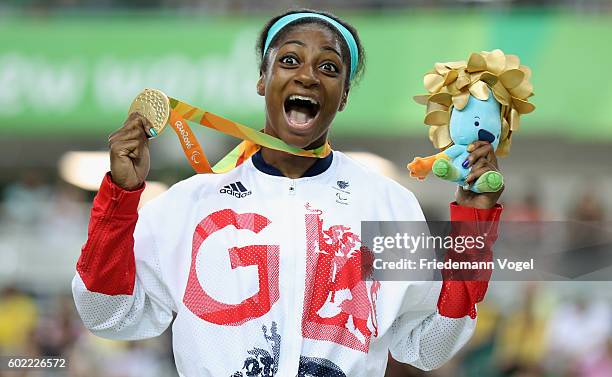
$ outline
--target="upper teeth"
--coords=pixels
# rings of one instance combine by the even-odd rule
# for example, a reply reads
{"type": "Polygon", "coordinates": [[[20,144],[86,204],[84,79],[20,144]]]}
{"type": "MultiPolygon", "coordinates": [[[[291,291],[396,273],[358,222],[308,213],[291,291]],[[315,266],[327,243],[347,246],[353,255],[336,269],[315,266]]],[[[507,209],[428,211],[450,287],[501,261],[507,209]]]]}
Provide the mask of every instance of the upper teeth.
{"type": "Polygon", "coordinates": [[[291,95],[289,98],[289,100],[298,100],[307,101],[313,104],[314,105],[318,105],[318,103],[315,99],[308,97],[297,95],[291,95]]]}

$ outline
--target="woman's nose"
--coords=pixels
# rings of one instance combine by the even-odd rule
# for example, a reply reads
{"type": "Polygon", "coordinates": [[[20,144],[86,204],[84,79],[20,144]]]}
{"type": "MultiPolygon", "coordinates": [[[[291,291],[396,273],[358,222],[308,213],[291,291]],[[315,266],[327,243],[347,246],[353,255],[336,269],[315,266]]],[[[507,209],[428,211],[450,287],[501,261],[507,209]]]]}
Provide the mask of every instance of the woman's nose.
{"type": "Polygon", "coordinates": [[[299,69],[294,80],[303,86],[303,87],[308,88],[319,84],[319,80],[316,75],[313,69],[309,65],[305,64],[299,69]]]}

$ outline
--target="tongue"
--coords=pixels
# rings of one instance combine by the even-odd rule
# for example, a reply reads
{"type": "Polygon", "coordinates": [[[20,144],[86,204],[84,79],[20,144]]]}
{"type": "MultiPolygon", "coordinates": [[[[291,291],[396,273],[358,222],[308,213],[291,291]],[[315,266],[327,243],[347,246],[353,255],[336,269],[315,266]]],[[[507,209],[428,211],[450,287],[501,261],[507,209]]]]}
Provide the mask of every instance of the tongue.
{"type": "Polygon", "coordinates": [[[312,118],[312,117],[309,112],[305,109],[290,109],[287,114],[288,119],[293,123],[296,124],[305,124],[309,122],[312,118]]]}

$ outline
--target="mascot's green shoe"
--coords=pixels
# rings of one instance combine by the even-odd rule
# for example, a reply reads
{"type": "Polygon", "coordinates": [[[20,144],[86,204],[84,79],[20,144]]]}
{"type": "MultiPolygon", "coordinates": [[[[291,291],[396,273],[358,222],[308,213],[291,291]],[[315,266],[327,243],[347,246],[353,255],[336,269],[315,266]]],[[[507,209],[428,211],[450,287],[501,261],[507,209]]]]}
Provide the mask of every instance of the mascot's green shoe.
{"type": "Polygon", "coordinates": [[[488,171],[480,176],[474,184],[473,191],[478,193],[491,192],[496,192],[500,190],[503,185],[503,177],[500,172],[494,171],[488,171]]]}
{"type": "Polygon", "coordinates": [[[440,178],[445,180],[454,181],[459,178],[459,172],[457,168],[454,167],[450,161],[444,158],[439,158],[435,160],[435,161],[432,167],[432,171],[434,175],[440,178]]]}

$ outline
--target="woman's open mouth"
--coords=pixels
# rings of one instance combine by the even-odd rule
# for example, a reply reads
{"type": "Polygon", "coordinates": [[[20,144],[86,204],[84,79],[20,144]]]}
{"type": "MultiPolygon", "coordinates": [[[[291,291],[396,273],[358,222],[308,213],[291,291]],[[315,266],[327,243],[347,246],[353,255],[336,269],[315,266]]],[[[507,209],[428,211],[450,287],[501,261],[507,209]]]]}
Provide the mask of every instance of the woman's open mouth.
{"type": "Polygon", "coordinates": [[[304,129],[308,128],[312,125],[320,110],[320,105],[318,101],[312,97],[293,94],[288,97],[287,98],[284,103],[285,118],[290,126],[295,128],[304,129]]]}

